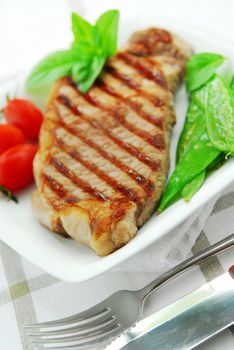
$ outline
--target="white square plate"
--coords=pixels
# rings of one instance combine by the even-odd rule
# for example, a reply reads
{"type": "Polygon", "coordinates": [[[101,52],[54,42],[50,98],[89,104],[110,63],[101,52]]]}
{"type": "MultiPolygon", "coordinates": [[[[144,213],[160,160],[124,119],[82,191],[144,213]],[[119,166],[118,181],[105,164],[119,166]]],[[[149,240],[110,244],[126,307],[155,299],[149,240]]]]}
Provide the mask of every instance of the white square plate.
{"type": "MultiPolygon", "coordinates": [[[[153,216],[139,231],[136,237],[124,247],[106,257],[99,257],[90,249],[72,240],[62,238],[41,226],[34,217],[31,210],[30,197],[33,188],[27,190],[19,196],[20,204],[16,205],[3,199],[0,200],[0,239],[34,264],[60,279],[70,282],[81,282],[94,277],[104,272],[136,254],[156,241],[194,213],[200,207],[221,191],[234,180],[234,159],[229,159],[224,166],[211,175],[188,205],[181,200],[166,210],[158,216],[153,216]]],[[[132,32],[151,26],[161,26],[173,31],[191,44],[196,52],[209,51],[217,52],[232,58],[234,54],[234,46],[224,39],[191,27],[187,24],[176,22],[169,18],[164,19],[152,14],[142,13],[121,18],[120,31],[120,43],[125,42],[132,32]]],[[[171,159],[174,159],[177,141],[182,128],[187,104],[187,99],[184,86],[182,86],[176,95],[177,124],[174,130],[171,145],[171,159]]],[[[0,87],[0,94],[2,102],[8,92],[16,93],[19,86],[23,84],[23,77],[18,76],[1,82],[0,87]]],[[[171,171],[173,170],[174,165],[172,160],[171,171]]]]}

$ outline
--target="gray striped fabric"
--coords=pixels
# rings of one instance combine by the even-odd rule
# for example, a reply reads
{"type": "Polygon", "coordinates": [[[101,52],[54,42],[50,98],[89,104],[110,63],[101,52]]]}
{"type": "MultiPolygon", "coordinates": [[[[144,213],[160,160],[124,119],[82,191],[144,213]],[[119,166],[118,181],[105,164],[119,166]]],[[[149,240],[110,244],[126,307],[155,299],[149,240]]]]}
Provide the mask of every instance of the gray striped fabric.
{"type": "MultiPolygon", "coordinates": [[[[4,335],[9,327],[14,328],[14,332],[18,331],[19,339],[12,333],[12,339],[3,340],[4,348],[0,342],[0,350],[21,350],[30,349],[30,345],[23,326],[24,324],[50,319],[62,317],[65,315],[74,313],[92,304],[92,296],[93,292],[102,293],[104,298],[106,296],[105,291],[105,278],[101,277],[82,285],[72,285],[64,283],[36,268],[32,266],[9,248],[4,243],[0,242],[0,280],[4,281],[0,287],[0,339],[4,339],[4,335]],[[1,313],[7,319],[6,324],[1,324],[1,313]],[[15,343],[13,345],[7,345],[7,341],[15,343]]],[[[215,221],[220,224],[226,210],[231,208],[233,215],[230,222],[234,219],[234,192],[230,192],[221,197],[217,202],[211,215],[192,249],[192,253],[195,254],[204,249],[217,240],[233,232],[225,232],[226,233],[215,232],[215,221]]],[[[218,257],[213,257],[200,265],[201,277],[201,285],[203,275],[208,282],[209,281],[226,271],[229,262],[225,263],[218,257]]],[[[113,285],[116,283],[116,289],[118,289],[118,284],[113,273],[109,275],[113,285]]],[[[224,226],[228,223],[223,222],[224,229],[227,230],[231,225],[224,226]]],[[[126,272],[125,278],[132,278],[126,272]]],[[[230,334],[234,335],[234,328],[232,328],[230,334]]],[[[233,349],[234,347],[234,336],[233,338],[233,349]]],[[[225,350],[229,350],[228,346],[225,350]]]]}
{"type": "MultiPolygon", "coordinates": [[[[200,264],[200,268],[203,274],[207,281],[209,281],[217,277],[223,273],[224,273],[224,270],[217,256],[215,256],[200,264]]],[[[231,192],[224,195],[220,198],[219,199],[215,205],[213,210],[212,215],[214,215],[228,208],[234,208],[234,192],[231,192]]],[[[193,248],[192,249],[193,254],[195,254],[209,246],[210,246],[210,244],[204,232],[202,231],[197,240],[193,248]]],[[[233,325],[230,329],[234,337],[234,327],[233,325]]],[[[233,347],[234,349],[234,344],[233,347]]]]}

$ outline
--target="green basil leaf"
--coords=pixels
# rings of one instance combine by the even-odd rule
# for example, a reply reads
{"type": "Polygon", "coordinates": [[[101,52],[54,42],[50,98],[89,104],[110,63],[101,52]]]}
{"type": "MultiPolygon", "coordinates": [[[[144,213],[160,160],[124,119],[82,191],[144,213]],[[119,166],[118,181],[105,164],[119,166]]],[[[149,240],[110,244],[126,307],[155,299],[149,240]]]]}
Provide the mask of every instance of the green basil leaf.
{"type": "Polygon", "coordinates": [[[222,56],[217,54],[209,53],[200,53],[202,54],[197,54],[192,56],[190,60],[187,62],[186,71],[186,77],[187,87],[190,92],[195,90],[199,88],[204,84],[215,74],[217,67],[218,67],[224,62],[225,58],[222,56]]]}
{"type": "Polygon", "coordinates": [[[59,78],[71,74],[72,68],[74,64],[79,58],[79,51],[70,49],[72,50],[59,51],[49,55],[37,64],[32,71],[29,76],[26,83],[26,87],[27,91],[34,91],[46,87],[54,81],[59,78]]]}
{"type": "Polygon", "coordinates": [[[215,147],[220,150],[224,152],[234,154],[234,104],[232,92],[230,88],[226,83],[222,77],[216,76],[208,85],[207,95],[206,116],[206,122],[208,133],[210,140],[215,147]]]}
{"type": "Polygon", "coordinates": [[[119,20],[119,11],[117,10],[111,10],[106,12],[100,16],[96,23],[96,27],[100,33],[102,41],[102,47],[107,57],[113,56],[115,54],[117,47],[118,26],[119,20]]]}
{"type": "Polygon", "coordinates": [[[87,60],[88,61],[79,62],[74,65],[72,69],[72,75],[73,79],[77,82],[80,81],[84,81],[87,77],[88,79],[89,71],[89,66],[90,62],[87,60]]]}
{"type": "Polygon", "coordinates": [[[93,26],[77,14],[76,13],[72,13],[72,28],[75,42],[78,43],[82,42],[86,44],[87,45],[93,45],[93,40],[94,30],[95,30],[93,26]]]}
{"type": "Polygon", "coordinates": [[[101,72],[106,59],[108,57],[115,53],[117,45],[117,36],[119,13],[117,10],[111,10],[101,15],[94,26],[89,23],[77,14],[73,13],[72,16],[72,28],[74,35],[74,39],[70,50],[66,50],[53,53],[38,63],[29,76],[26,85],[27,91],[32,92],[41,89],[47,88],[53,81],[63,76],[72,75],[78,85],[81,92],[87,92],[88,90],[101,72]]]}
{"type": "Polygon", "coordinates": [[[107,55],[105,53],[105,48],[103,47],[102,40],[103,42],[101,34],[98,28],[95,25],[93,35],[93,45],[96,49],[96,51],[105,55],[106,57],[107,55]]]}
{"type": "Polygon", "coordinates": [[[91,60],[92,61],[86,61],[82,67],[82,70],[81,68],[80,63],[73,68],[72,74],[74,81],[78,84],[79,88],[79,89],[82,93],[86,93],[100,74],[102,70],[105,63],[106,58],[104,56],[100,55],[94,55],[91,60]]]}

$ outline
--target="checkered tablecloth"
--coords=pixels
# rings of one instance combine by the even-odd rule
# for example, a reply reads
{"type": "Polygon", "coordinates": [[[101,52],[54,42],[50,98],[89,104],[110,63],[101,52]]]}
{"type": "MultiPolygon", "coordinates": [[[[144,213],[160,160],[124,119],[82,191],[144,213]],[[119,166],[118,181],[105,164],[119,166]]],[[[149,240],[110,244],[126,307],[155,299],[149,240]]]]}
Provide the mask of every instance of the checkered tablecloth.
{"type": "MultiPolygon", "coordinates": [[[[141,272],[135,273],[111,271],[91,281],[79,284],[69,284],[60,281],[32,265],[4,244],[0,242],[0,350],[29,350],[30,346],[23,325],[29,323],[55,319],[73,314],[82,311],[98,302],[119,289],[138,289],[155,278],[154,272],[146,273],[141,272]]],[[[148,315],[189,292],[226,271],[234,262],[234,251],[229,250],[218,257],[213,257],[199,266],[194,268],[189,272],[185,273],[159,290],[152,296],[147,304],[144,316],[148,315]]],[[[209,217],[192,250],[193,255],[198,252],[228,235],[234,232],[234,186],[231,186],[217,202],[210,217],[209,217]]],[[[219,350],[224,346],[225,350],[232,350],[234,346],[234,329],[230,329],[201,347],[204,350],[219,350]]]]}
{"type": "MultiPolygon", "coordinates": [[[[3,243],[0,243],[0,350],[31,350],[23,325],[27,323],[50,320],[67,316],[85,310],[119,289],[137,289],[142,287],[155,278],[155,272],[133,272],[111,271],[93,280],[79,284],[68,284],[60,281],[34,266],[22,258],[3,243]]],[[[63,47],[69,38],[69,33],[64,28],[63,24],[69,14],[68,8],[65,0],[43,0],[39,1],[25,0],[18,1],[12,0],[0,0],[0,40],[1,44],[0,61],[0,77],[25,68],[39,57],[58,47],[63,47]]],[[[123,8],[130,12],[134,2],[134,9],[142,7],[157,9],[162,13],[180,20],[186,20],[211,32],[225,35],[234,41],[234,23],[233,19],[234,7],[234,0],[163,0],[147,0],[143,1],[133,0],[70,0],[69,5],[79,10],[86,11],[92,10],[99,13],[109,6],[123,8]]],[[[206,280],[210,280],[227,270],[234,262],[234,251],[231,250],[217,257],[213,257],[208,261],[188,272],[183,274],[153,294],[146,306],[144,316],[147,316],[202,285],[206,280]]],[[[216,204],[193,248],[188,254],[194,254],[221,239],[234,232],[234,184],[224,192],[216,204]]],[[[203,345],[198,349],[207,350],[234,350],[234,329],[228,329],[220,335],[203,345]]]]}

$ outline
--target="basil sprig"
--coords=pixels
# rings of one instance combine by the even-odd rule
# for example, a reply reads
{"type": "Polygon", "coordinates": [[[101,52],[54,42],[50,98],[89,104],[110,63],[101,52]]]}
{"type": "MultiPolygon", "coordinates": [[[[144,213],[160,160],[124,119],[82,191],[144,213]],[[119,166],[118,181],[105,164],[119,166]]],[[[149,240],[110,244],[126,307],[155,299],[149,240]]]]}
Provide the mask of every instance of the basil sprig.
{"type": "Polygon", "coordinates": [[[95,25],[90,24],[76,13],[72,13],[72,30],[74,35],[74,39],[70,49],[56,52],[51,54],[38,63],[34,68],[27,79],[26,86],[27,91],[34,92],[46,88],[54,81],[59,78],[67,75],[71,75],[73,79],[77,84],[82,93],[87,92],[101,72],[107,59],[115,54],[117,47],[117,43],[119,16],[119,10],[111,10],[102,14],[97,20],[95,25]]]}

